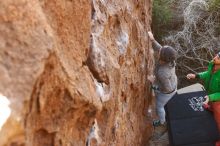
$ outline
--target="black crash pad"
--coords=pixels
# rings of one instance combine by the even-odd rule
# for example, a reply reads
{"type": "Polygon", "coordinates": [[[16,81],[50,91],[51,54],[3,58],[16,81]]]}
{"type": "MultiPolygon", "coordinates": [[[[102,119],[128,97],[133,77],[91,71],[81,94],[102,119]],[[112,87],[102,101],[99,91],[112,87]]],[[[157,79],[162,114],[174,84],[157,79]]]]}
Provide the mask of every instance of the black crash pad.
{"type": "Polygon", "coordinates": [[[216,141],[219,139],[219,134],[216,122],[215,121],[212,112],[205,110],[202,106],[202,101],[204,101],[204,96],[207,95],[205,91],[199,91],[197,92],[193,92],[180,94],[176,94],[167,104],[165,108],[166,110],[167,116],[168,132],[170,143],[171,146],[214,146],[216,141]]]}

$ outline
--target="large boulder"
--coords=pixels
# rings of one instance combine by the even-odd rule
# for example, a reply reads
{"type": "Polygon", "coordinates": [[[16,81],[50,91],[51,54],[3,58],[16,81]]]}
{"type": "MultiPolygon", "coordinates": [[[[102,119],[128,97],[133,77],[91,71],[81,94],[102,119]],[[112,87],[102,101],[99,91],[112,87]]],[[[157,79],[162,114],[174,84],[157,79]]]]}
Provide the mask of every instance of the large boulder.
{"type": "MultiPolygon", "coordinates": [[[[22,145],[18,141],[24,141],[21,135],[25,133],[25,142],[27,146],[75,145],[142,145],[146,144],[151,133],[151,128],[148,117],[146,113],[151,96],[148,82],[146,82],[146,75],[152,73],[153,67],[153,55],[150,49],[150,44],[146,32],[150,30],[151,14],[151,0],[142,1],[126,0],[116,1],[94,0],[90,1],[86,0],[80,0],[76,1],[70,0],[43,0],[39,1],[35,0],[8,0],[0,2],[0,68],[1,76],[0,93],[7,97],[10,101],[10,106],[12,111],[9,119],[12,120],[11,125],[17,120],[16,126],[4,126],[3,128],[19,129],[17,134],[13,134],[9,137],[0,137],[0,139],[9,139],[9,142],[2,140],[2,145],[12,142],[13,144],[22,145]]],[[[10,130],[2,130],[3,134],[10,130]]]]}

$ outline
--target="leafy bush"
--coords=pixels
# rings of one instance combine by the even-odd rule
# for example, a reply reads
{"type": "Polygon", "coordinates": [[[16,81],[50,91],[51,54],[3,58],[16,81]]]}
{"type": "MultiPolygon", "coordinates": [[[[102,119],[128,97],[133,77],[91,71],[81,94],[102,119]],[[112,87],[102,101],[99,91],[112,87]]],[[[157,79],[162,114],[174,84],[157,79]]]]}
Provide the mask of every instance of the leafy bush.
{"type": "Polygon", "coordinates": [[[154,0],[153,3],[153,21],[154,19],[156,23],[157,22],[160,25],[166,25],[169,21],[169,20],[171,17],[171,12],[169,6],[169,4],[170,0],[154,0]]]}
{"type": "Polygon", "coordinates": [[[209,10],[212,11],[216,11],[220,12],[220,0],[210,0],[209,3],[209,10]]]}
{"type": "Polygon", "coordinates": [[[216,26],[216,35],[220,35],[220,20],[219,22],[220,18],[220,0],[210,0],[209,3],[209,9],[210,13],[214,13],[214,14],[218,21],[215,23],[219,24],[216,26]]]}
{"type": "Polygon", "coordinates": [[[152,28],[156,38],[159,40],[161,40],[161,39],[166,32],[165,30],[167,30],[166,28],[168,27],[170,20],[172,16],[171,9],[170,10],[170,5],[172,1],[173,0],[153,0],[153,4],[152,17],[152,28]]]}

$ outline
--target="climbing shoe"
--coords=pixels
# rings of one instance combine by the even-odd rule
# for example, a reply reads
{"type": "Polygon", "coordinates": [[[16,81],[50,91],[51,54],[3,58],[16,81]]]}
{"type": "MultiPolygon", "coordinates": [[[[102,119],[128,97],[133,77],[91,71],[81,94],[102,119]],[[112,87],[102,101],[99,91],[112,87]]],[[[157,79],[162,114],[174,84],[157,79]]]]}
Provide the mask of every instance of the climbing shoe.
{"type": "Polygon", "coordinates": [[[161,124],[160,120],[154,120],[153,122],[153,126],[156,127],[160,126],[161,124]]]}
{"type": "Polygon", "coordinates": [[[154,130],[152,138],[152,140],[157,140],[161,138],[167,131],[167,124],[166,123],[162,124],[159,122],[155,122],[153,123],[157,125],[158,126],[154,126],[154,130]]]}

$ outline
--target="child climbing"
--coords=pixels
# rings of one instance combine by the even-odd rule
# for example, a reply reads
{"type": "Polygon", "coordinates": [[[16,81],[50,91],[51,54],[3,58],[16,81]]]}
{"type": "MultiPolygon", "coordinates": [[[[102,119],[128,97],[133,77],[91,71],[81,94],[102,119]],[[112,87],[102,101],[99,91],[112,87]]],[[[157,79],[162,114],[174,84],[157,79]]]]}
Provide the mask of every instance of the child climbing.
{"type": "Polygon", "coordinates": [[[155,75],[152,75],[148,76],[148,80],[152,83],[152,90],[153,88],[155,93],[156,99],[156,111],[159,118],[158,120],[154,120],[153,122],[153,126],[155,127],[159,127],[162,129],[159,134],[161,134],[161,135],[166,132],[167,128],[166,129],[165,111],[164,107],[166,104],[175,94],[177,90],[177,77],[175,71],[175,67],[176,63],[175,63],[177,52],[170,46],[161,46],[155,39],[152,33],[153,32],[148,32],[149,37],[153,44],[153,48],[156,53],[158,53],[158,59],[156,59],[155,75]]]}

